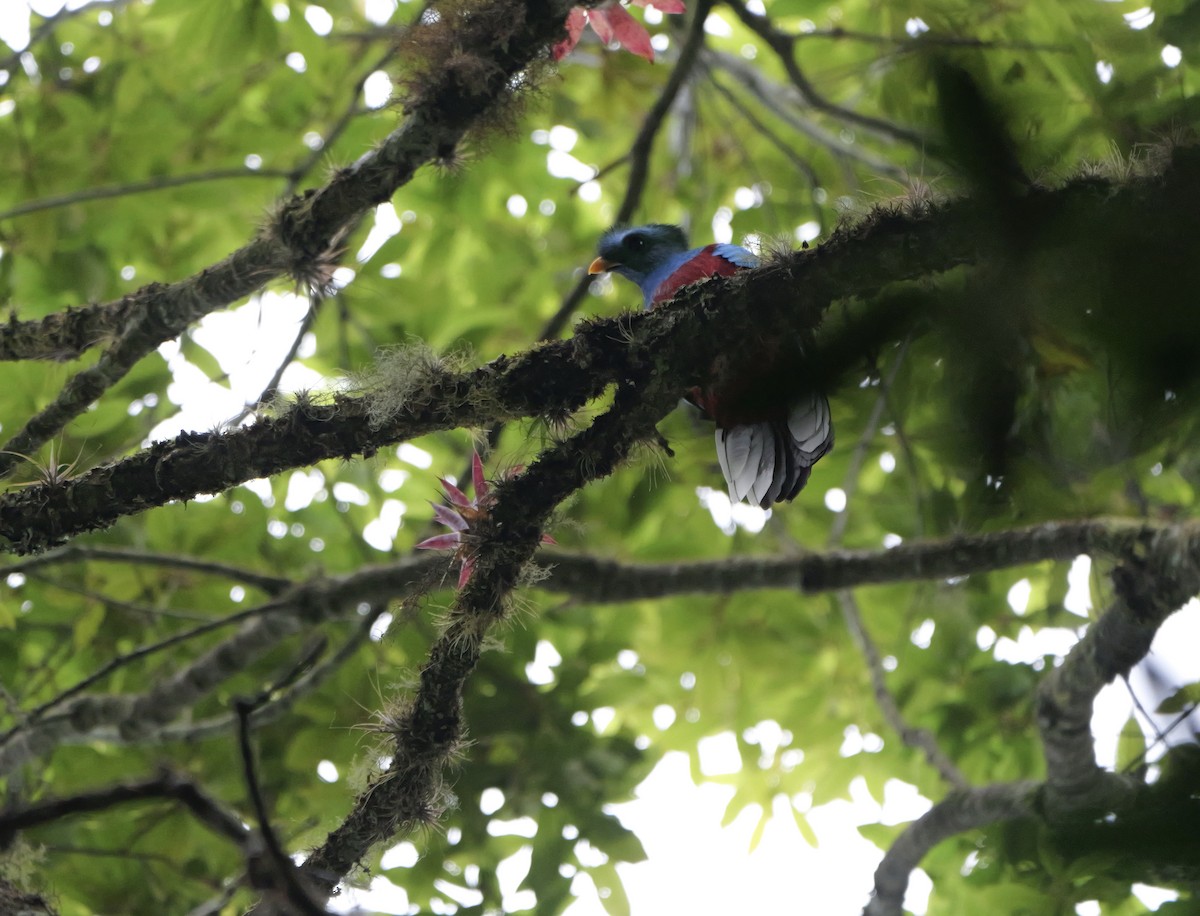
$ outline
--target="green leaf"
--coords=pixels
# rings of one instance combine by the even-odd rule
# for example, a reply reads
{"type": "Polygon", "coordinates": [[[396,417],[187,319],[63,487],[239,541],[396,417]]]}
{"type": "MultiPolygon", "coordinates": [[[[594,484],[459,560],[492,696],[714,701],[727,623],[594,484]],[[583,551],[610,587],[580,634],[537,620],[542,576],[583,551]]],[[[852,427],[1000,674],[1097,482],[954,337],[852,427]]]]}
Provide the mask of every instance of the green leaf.
{"type": "Polygon", "coordinates": [[[1180,688],[1160,703],[1155,711],[1160,714],[1176,714],[1200,704],[1200,682],[1193,682],[1180,688]]]}

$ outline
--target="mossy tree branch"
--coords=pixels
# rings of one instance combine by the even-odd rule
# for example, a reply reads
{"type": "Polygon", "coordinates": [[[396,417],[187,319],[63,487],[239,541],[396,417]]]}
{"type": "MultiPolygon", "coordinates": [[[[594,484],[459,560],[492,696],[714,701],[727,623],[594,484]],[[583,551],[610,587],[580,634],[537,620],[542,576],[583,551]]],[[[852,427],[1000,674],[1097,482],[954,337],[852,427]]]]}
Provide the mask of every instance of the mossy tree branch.
{"type": "MultiPolygon", "coordinates": [[[[896,282],[927,277],[1004,254],[1009,236],[997,232],[989,210],[968,199],[877,209],[862,221],[843,227],[817,249],[795,252],[731,280],[717,280],[684,291],[671,307],[582,324],[571,340],[548,342],[513,357],[503,356],[474,371],[431,370],[400,404],[381,417],[377,398],[337,396],[328,404],[302,403],[280,417],[229,433],[188,433],[71,481],[35,486],[0,497],[0,536],[11,551],[30,552],[53,546],[78,533],[108,526],[123,516],[327,459],[370,455],[383,446],[437,430],[486,425],[526,417],[562,417],[627,377],[638,350],[649,350],[677,367],[668,378],[681,392],[704,377],[716,358],[752,359],[761,339],[811,333],[833,301],[873,296],[896,282]]],[[[1032,222],[1043,229],[1033,235],[1045,252],[1090,257],[1093,247],[1103,252],[1114,231],[1138,233],[1140,244],[1153,244],[1158,232],[1172,237],[1200,235],[1200,213],[1182,212],[1176,202],[1200,190],[1200,152],[1181,148],[1164,172],[1125,182],[1081,180],[1057,189],[1035,189],[1022,204],[1032,222]]],[[[889,301],[841,334],[829,333],[796,383],[825,384],[888,341],[902,336],[930,305],[917,296],[889,301]]]]}

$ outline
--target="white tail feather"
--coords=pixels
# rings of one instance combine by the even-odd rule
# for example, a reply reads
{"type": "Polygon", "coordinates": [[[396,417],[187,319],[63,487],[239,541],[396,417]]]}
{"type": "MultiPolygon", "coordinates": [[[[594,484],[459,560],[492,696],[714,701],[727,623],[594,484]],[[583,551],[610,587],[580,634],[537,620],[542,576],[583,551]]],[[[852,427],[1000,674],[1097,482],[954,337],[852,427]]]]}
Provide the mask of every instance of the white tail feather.
{"type": "Polygon", "coordinates": [[[777,501],[794,497],[808,479],[808,469],[833,446],[833,432],[828,402],[823,394],[815,392],[803,395],[790,412],[786,422],[764,422],[717,429],[715,435],[718,458],[732,502],[746,499],[765,508],[777,501]]]}
{"type": "Polygon", "coordinates": [[[797,449],[805,454],[810,465],[828,450],[831,436],[831,425],[828,401],[823,394],[812,392],[802,398],[789,414],[788,427],[797,449]]]}
{"type": "Polygon", "coordinates": [[[759,446],[760,459],[749,492],[753,502],[761,505],[765,504],[772,485],[775,472],[776,454],[774,433],[766,423],[760,423],[749,427],[755,440],[759,446]]]}

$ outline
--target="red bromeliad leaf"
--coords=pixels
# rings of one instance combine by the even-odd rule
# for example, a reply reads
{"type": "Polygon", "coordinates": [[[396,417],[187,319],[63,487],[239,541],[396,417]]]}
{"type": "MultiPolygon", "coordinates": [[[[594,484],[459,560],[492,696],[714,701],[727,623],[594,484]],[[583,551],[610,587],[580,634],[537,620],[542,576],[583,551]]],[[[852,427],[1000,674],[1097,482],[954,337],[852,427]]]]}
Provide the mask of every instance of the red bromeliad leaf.
{"type": "Polygon", "coordinates": [[[461,534],[456,532],[432,536],[414,545],[416,549],[449,549],[458,548],[462,542],[461,534]]]}
{"type": "Polygon", "coordinates": [[[468,529],[468,523],[459,513],[448,507],[430,502],[434,512],[436,521],[450,528],[455,531],[462,531],[468,529]]]}
{"type": "Polygon", "coordinates": [[[481,459],[477,451],[474,451],[472,461],[472,475],[475,494],[475,502],[477,506],[480,505],[488,494],[489,488],[485,478],[481,459]]]}
{"type": "MultiPolygon", "coordinates": [[[[443,478],[441,482],[451,506],[431,503],[436,521],[452,530],[448,533],[429,537],[414,546],[418,549],[454,549],[460,565],[458,588],[462,588],[469,579],[474,565],[471,544],[467,539],[472,525],[486,518],[494,499],[491,495],[480,456],[473,452],[471,473],[475,492],[474,499],[468,499],[464,492],[443,478]]],[[[518,467],[499,474],[498,480],[507,480],[522,469],[518,467]]],[[[541,535],[542,543],[556,545],[555,540],[548,535],[541,535]]]]}
{"type": "Polygon", "coordinates": [[[471,507],[473,504],[460,489],[443,478],[439,478],[443,488],[452,504],[461,507],[471,507]]]}

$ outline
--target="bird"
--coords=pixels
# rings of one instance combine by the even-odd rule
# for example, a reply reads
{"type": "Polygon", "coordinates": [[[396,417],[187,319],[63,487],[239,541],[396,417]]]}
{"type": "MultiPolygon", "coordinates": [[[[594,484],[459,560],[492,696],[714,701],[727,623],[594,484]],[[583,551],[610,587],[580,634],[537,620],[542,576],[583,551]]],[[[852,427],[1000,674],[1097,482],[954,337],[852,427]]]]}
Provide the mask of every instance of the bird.
{"type": "MultiPolygon", "coordinates": [[[[765,509],[775,503],[793,500],[808,481],[812,466],[833,447],[834,433],[828,399],[817,390],[795,391],[795,362],[789,357],[799,355],[798,347],[789,355],[782,346],[766,346],[763,357],[753,368],[743,367],[734,378],[716,378],[708,386],[691,388],[687,399],[716,423],[715,439],[717,455],[732,503],[744,499],[765,509]]],[[[728,276],[760,265],[760,259],[747,249],[726,242],[691,248],[681,226],[657,223],[638,226],[616,226],[606,231],[599,241],[596,258],[589,265],[588,274],[613,272],[633,282],[641,289],[647,311],[671,300],[681,288],[714,276],[728,276]]]]}

